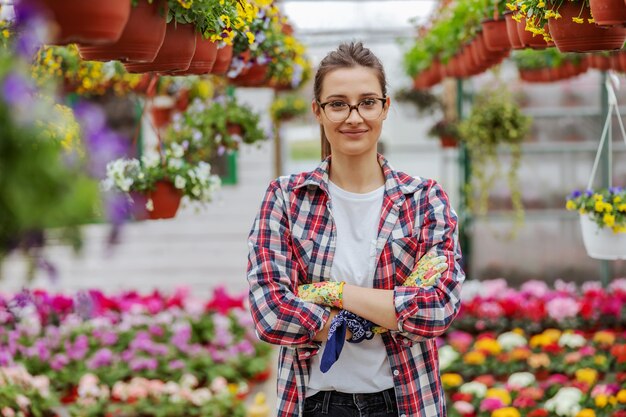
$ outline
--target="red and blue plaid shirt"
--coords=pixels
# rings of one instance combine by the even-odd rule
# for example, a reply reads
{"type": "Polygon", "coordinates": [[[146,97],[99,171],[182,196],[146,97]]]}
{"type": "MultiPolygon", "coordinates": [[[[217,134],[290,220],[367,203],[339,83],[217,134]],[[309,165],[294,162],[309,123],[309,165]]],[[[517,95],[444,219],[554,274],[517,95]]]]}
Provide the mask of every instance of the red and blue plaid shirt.
{"type": "MultiPolygon", "coordinates": [[[[400,417],[446,417],[445,397],[440,377],[435,338],[445,332],[459,310],[461,285],[465,277],[460,265],[461,253],[458,243],[457,217],[450,206],[447,195],[435,181],[411,176],[393,170],[383,156],[378,157],[386,180],[376,248],[377,264],[374,280],[374,288],[393,289],[399,330],[382,334],[392,372],[400,417]],[[417,262],[429,249],[447,257],[449,268],[432,288],[405,287],[401,285],[417,262]]],[[[278,362],[278,417],[301,417],[309,375],[310,357],[318,353],[320,344],[312,340],[328,319],[330,309],[299,299],[294,291],[300,284],[329,280],[336,243],[336,233],[332,217],[328,187],[330,156],[313,171],[277,178],[269,186],[249,236],[248,280],[251,310],[259,339],[281,346],[278,362]]]]}

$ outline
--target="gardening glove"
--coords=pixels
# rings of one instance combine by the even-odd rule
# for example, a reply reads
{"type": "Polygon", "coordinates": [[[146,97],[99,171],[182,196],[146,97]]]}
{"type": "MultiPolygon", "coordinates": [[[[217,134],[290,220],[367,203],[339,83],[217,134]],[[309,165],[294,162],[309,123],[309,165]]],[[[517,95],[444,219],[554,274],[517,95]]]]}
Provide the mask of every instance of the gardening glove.
{"type": "Polygon", "coordinates": [[[374,334],[371,330],[373,323],[356,315],[346,310],[342,310],[333,318],[329,329],[327,342],[324,348],[320,364],[320,370],[325,374],[338,359],[344,345],[347,330],[351,331],[352,335],[348,342],[353,343],[358,343],[365,339],[369,340],[373,338],[374,334]]]}
{"type": "Polygon", "coordinates": [[[323,306],[334,307],[339,309],[343,309],[343,289],[345,282],[327,281],[301,285],[298,288],[297,296],[303,300],[308,301],[323,306]]]}

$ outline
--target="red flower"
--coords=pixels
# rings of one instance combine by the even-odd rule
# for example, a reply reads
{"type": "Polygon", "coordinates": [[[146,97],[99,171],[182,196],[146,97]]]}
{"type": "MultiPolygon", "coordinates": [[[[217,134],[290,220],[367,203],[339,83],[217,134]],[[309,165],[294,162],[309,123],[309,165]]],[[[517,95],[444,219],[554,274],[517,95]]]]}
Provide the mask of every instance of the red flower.
{"type": "Polygon", "coordinates": [[[619,411],[615,411],[611,416],[612,417],[626,417],[626,410],[617,410],[619,411]]]}
{"type": "Polygon", "coordinates": [[[520,408],[526,408],[535,407],[538,403],[533,399],[529,397],[523,396],[518,396],[513,402],[513,407],[520,408]]]}
{"type": "Polygon", "coordinates": [[[452,401],[455,402],[460,401],[471,402],[473,398],[471,394],[469,393],[465,393],[457,392],[451,396],[452,401]]]}
{"type": "Polygon", "coordinates": [[[219,286],[214,289],[213,299],[209,301],[206,305],[206,310],[216,310],[223,314],[228,313],[231,309],[236,308],[244,309],[244,295],[236,297],[231,297],[223,286],[219,286]]]}
{"type": "Polygon", "coordinates": [[[484,375],[480,375],[474,379],[474,381],[479,382],[487,386],[488,387],[492,387],[496,382],[495,378],[493,375],[487,374],[482,374],[484,375]]]}
{"type": "Polygon", "coordinates": [[[527,414],[527,417],[548,417],[549,415],[548,411],[540,408],[532,411],[527,414]]]}
{"type": "Polygon", "coordinates": [[[611,348],[610,352],[616,359],[617,363],[622,363],[626,362],[626,344],[621,344],[623,345],[615,345],[611,348]]]}
{"type": "Polygon", "coordinates": [[[562,350],[562,348],[557,344],[559,343],[554,342],[543,347],[543,351],[547,353],[554,354],[559,354],[562,350]]]}

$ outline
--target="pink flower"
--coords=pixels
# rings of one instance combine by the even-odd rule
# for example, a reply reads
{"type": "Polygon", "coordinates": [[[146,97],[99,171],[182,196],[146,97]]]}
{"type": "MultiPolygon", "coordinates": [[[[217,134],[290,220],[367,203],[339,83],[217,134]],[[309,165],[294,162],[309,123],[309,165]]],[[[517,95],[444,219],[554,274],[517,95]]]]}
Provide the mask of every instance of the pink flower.
{"type": "Polygon", "coordinates": [[[498,279],[486,280],[481,283],[482,290],[480,295],[485,298],[500,298],[502,294],[504,294],[508,288],[508,285],[505,279],[501,278],[498,279]]]}
{"type": "Polygon", "coordinates": [[[591,392],[591,397],[594,398],[600,395],[610,396],[614,395],[618,393],[620,389],[620,386],[616,384],[599,384],[595,386],[591,392]]]}
{"type": "Polygon", "coordinates": [[[490,412],[503,407],[506,406],[500,398],[490,397],[492,398],[486,398],[481,402],[480,406],[480,410],[483,411],[488,411],[490,412]]]}
{"type": "Polygon", "coordinates": [[[596,349],[592,346],[588,345],[581,347],[578,352],[583,356],[592,356],[596,353],[596,349]]]}
{"type": "Polygon", "coordinates": [[[453,403],[453,408],[459,413],[463,415],[468,414],[470,414],[474,412],[475,408],[471,403],[464,401],[457,401],[453,403]]]}
{"type": "Polygon", "coordinates": [[[548,285],[544,281],[534,280],[529,280],[524,283],[519,290],[523,293],[526,293],[537,298],[542,298],[550,292],[548,285]]]}
{"type": "Polygon", "coordinates": [[[546,304],[546,309],[550,317],[558,321],[561,321],[567,318],[571,318],[576,317],[580,309],[579,305],[576,300],[568,297],[560,297],[549,301],[546,304]]]}
{"type": "Polygon", "coordinates": [[[0,409],[0,414],[4,417],[13,417],[17,414],[15,412],[12,408],[8,407],[3,407],[1,411],[0,409]]]}

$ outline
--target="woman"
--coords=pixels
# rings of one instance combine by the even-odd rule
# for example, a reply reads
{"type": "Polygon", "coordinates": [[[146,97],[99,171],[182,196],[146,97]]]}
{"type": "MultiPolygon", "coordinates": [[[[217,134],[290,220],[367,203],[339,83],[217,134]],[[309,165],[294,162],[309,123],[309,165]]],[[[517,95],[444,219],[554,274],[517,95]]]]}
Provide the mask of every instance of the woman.
{"type": "Polygon", "coordinates": [[[278,376],[278,417],[311,416],[413,416],[446,416],[444,393],[440,378],[435,338],[443,333],[457,314],[460,304],[460,288],[465,276],[460,266],[461,254],[457,239],[457,219],[445,193],[436,182],[394,171],[384,157],[377,153],[377,143],[390,106],[384,70],[379,60],[359,42],[341,45],[322,60],[315,76],[312,109],[321,126],[323,161],[314,171],[279,178],[270,183],[249,237],[248,275],[251,309],[259,338],[269,343],[280,345],[278,376]],[[347,332],[349,340],[338,357],[333,357],[330,369],[322,360],[331,325],[335,328],[344,312],[388,330],[357,341],[347,332]],[[442,258],[446,266],[432,279],[431,286],[403,285],[412,271],[436,268],[424,260],[442,258]]]}

